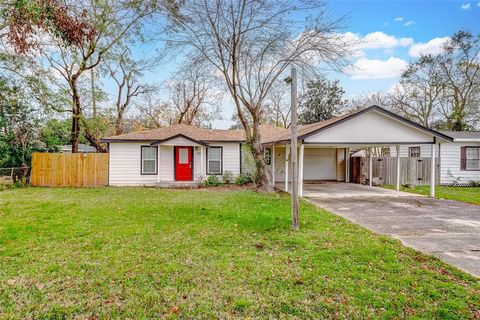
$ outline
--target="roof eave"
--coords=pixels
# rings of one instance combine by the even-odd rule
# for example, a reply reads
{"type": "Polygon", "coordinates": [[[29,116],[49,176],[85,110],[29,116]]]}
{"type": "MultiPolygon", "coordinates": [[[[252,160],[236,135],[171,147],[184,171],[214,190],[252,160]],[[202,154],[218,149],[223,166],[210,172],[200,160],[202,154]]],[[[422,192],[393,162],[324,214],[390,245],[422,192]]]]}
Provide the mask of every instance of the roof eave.
{"type": "Polygon", "coordinates": [[[186,139],[194,143],[205,146],[207,146],[209,145],[201,140],[194,139],[183,134],[177,134],[161,140],[153,140],[155,141],[150,144],[153,146],[159,145],[170,140],[181,137],[182,138],[186,139]]]}

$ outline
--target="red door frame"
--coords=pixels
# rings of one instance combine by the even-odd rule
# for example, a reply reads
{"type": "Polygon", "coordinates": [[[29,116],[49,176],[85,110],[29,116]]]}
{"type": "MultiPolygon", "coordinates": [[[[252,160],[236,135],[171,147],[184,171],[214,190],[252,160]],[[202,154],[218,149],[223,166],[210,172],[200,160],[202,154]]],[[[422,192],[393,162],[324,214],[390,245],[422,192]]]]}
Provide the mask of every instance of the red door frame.
{"type": "Polygon", "coordinates": [[[194,166],[193,147],[191,146],[175,146],[174,149],[174,177],[175,181],[193,181],[193,170],[194,166]],[[188,150],[188,154],[190,170],[190,179],[178,179],[177,174],[180,164],[178,163],[179,159],[179,149],[186,149],[188,150]]]}

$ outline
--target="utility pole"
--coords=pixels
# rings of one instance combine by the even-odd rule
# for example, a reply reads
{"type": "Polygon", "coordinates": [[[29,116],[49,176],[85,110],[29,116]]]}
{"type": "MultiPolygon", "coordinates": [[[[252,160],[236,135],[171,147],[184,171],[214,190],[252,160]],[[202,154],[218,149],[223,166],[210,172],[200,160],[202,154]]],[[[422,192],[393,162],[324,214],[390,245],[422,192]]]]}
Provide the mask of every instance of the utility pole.
{"type": "Polygon", "coordinates": [[[292,222],[292,229],[295,231],[299,230],[298,203],[298,172],[297,149],[297,75],[295,67],[291,67],[291,76],[284,80],[291,85],[291,148],[290,157],[292,165],[292,191],[291,195],[292,222]]]}

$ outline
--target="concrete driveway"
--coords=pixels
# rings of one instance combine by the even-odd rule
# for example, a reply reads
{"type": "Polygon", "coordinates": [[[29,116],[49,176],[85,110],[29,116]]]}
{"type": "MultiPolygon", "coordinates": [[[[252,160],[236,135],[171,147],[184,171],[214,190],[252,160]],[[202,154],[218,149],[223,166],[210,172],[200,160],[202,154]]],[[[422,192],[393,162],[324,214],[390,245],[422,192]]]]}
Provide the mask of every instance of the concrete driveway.
{"type": "Polygon", "coordinates": [[[311,185],[305,184],[304,188],[306,197],[312,202],[319,206],[348,219],[375,232],[391,236],[399,240],[404,244],[424,253],[432,255],[473,275],[480,277],[480,206],[471,205],[455,201],[434,199],[403,192],[392,191],[379,188],[354,184],[338,183],[328,183],[311,185]]]}

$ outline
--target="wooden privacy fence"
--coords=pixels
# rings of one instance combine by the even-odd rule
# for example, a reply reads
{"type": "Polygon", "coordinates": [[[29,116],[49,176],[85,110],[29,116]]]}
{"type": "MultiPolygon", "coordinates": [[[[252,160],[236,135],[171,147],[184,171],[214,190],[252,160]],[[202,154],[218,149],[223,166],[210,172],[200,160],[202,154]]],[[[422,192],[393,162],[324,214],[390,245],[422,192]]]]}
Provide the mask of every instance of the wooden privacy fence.
{"type": "Polygon", "coordinates": [[[47,186],[51,187],[56,186],[104,186],[108,185],[108,154],[104,153],[32,153],[32,160],[31,183],[34,186],[47,186]]]}
{"type": "MultiPolygon", "coordinates": [[[[400,184],[421,185],[430,185],[431,162],[429,157],[400,157],[400,184]]],[[[372,157],[373,177],[379,179],[383,185],[396,185],[396,157],[372,157]]],[[[368,158],[363,158],[358,162],[361,167],[362,180],[364,181],[368,179],[368,158]]],[[[439,179],[439,160],[437,157],[436,162],[436,182],[438,185],[439,179]]]]}

